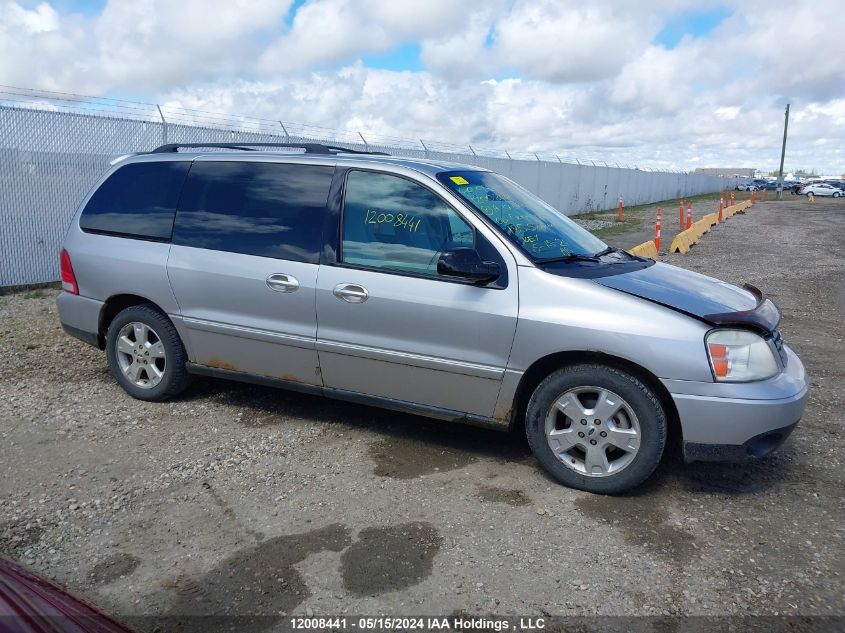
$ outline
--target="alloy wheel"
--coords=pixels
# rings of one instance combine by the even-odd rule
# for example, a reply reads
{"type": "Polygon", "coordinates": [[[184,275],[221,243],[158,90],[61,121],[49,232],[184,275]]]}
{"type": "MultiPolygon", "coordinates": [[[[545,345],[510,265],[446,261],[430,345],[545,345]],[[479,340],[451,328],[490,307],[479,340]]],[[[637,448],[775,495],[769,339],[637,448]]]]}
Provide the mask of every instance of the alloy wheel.
{"type": "Polygon", "coordinates": [[[639,451],[641,436],[640,424],[631,406],[619,395],[603,387],[585,386],[568,390],[557,399],[550,408],[545,421],[545,432],[548,443],[557,458],[569,468],[583,475],[594,477],[604,477],[615,474],[630,465],[639,451]]]}
{"type": "Polygon", "coordinates": [[[160,383],[166,370],[166,354],[164,346],[158,334],[147,324],[139,322],[130,322],[122,327],[117,337],[116,354],[119,367],[124,376],[134,385],[145,389],[152,388],[160,383]]]}

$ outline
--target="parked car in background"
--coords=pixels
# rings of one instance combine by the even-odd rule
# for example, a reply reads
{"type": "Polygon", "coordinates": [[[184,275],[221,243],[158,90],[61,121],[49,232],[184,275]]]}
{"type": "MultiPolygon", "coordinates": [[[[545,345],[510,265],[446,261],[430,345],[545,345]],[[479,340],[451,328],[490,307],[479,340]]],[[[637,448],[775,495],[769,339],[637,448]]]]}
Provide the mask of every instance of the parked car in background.
{"type": "Polygon", "coordinates": [[[740,183],[736,185],[735,190],[740,191],[754,191],[758,190],[757,185],[750,183],[740,183]]]}
{"type": "Polygon", "coordinates": [[[826,182],[815,182],[817,183],[808,184],[800,190],[800,195],[810,195],[811,193],[815,196],[841,197],[841,196],[845,195],[845,191],[826,182]]]}
{"type": "Polygon", "coordinates": [[[845,191],[845,180],[829,180],[825,182],[837,188],[841,191],[845,191]]]}
{"type": "Polygon", "coordinates": [[[755,287],[740,288],[706,276],[612,248],[512,180],[476,166],[386,156],[321,145],[263,147],[259,144],[233,145],[171,145],[117,160],[81,203],[68,229],[61,254],[60,322],[67,332],[103,350],[113,378],[133,397],[153,402],[175,397],[187,387],[192,374],[247,381],[502,430],[523,429],[538,461],[559,483],[595,493],[620,493],[644,482],[654,471],[676,427],[687,460],[735,460],[768,455],[788,437],[803,413],[810,383],[800,360],[781,340],[778,308],[755,287]]]}

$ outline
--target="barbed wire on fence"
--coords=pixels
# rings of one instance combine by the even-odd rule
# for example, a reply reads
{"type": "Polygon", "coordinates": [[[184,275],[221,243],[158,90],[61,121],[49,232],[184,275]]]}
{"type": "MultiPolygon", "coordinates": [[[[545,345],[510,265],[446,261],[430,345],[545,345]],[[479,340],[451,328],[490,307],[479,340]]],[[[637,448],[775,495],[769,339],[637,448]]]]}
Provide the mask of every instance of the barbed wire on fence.
{"type": "MultiPolygon", "coordinates": [[[[472,155],[516,160],[535,160],[576,164],[601,164],[609,166],[606,161],[569,155],[561,159],[559,153],[535,152],[499,149],[468,144],[464,145],[431,139],[412,139],[363,130],[338,129],[311,124],[209,111],[202,109],[121,99],[39,89],[32,89],[0,84],[0,104],[88,113],[99,116],[111,116],[149,121],[209,128],[222,128],[252,133],[276,135],[280,131],[282,136],[331,140],[337,142],[353,142],[364,141],[364,146],[377,145],[408,149],[420,149],[424,152],[437,151],[449,153],[466,153],[468,149],[472,155]]],[[[686,173],[682,170],[665,168],[660,171],[672,173],[686,173]]],[[[647,169],[625,164],[624,168],[644,171],[647,169]]]]}

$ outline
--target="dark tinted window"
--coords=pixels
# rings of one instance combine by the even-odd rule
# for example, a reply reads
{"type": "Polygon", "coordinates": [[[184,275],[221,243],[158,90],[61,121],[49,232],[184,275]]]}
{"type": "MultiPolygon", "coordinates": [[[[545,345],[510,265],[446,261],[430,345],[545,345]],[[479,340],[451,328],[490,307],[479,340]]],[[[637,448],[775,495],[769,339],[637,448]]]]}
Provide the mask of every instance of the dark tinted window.
{"type": "Polygon", "coordinates": [[[317,263],[320,248],[323,217],[334,168],[326,166],[244,162],[195,162],[186,183],[176,221],[173,240],[175,244],[245,254],[317,263]]]}
{"type": "Polygon", "coordinates": [[[158,240],[169,240],[171,236],[175,210],[190,162],[167,161],[165,162],[135,163],[120,168],[97,189],[81,214],[80,225],[83,230],[158,240]]]}
{"type": "Polygon", "coordinates": [[[407,179],[392,175],[361,171],[350,171],[347,178],[343,211],[343,231],[342,254],[344,263],[436,276],[438,259],[444,250],[474,246],[474,233],[471,227],[448,205],[428,189],[407,179]]]}

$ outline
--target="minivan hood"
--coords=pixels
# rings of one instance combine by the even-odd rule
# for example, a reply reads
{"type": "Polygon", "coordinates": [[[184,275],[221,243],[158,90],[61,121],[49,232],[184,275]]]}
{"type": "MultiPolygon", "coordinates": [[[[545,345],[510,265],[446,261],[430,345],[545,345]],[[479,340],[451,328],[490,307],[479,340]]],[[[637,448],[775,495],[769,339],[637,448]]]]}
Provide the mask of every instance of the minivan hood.
{"type": "Polygon", "coordinates": [[[780,319],[780,314],[773,302],[764,298],[761,292],[752,286],[746,285],[744,289],[695,272],[658,262],[647,268],[612,276],[597,278],[594,282],[677,310],[699,318],[715,325],[739,325],[752,326],[767,331],[774,330],[780,319]]]}

